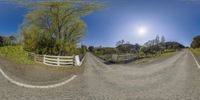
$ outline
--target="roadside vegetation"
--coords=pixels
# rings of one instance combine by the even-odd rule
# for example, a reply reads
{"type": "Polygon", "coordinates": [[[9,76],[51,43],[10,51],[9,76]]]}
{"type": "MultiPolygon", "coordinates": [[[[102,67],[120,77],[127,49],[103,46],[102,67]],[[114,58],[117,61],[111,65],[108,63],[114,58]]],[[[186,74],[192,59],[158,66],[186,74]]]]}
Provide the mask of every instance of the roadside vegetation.
{"type": "Polygon", "coordinates": [[[195,48],[197,49],[191,49],[192,52],[196,55],[200,56],[200,48],[195,48]]]}
{"type": "Polygon", "coordinates": [[[63,56],[68,55],[72,55],[76,53],[78,45],[80,42],[83,36],[86,32],[86,26],[85,22],[80,18],[84,16],[85,16],[94,11],[100,9],[100,6],[97,4],[86,2],[82,2],[82,3],[74,1],[60,1],[50,2],[44,1],[46,2],[39,2],[35,4],[33,4],[32,11],[28,13],[25,17],[24,23],[22,24],[21,31],[22,42],[24,43],[24,48],[26,51],[33,52],[39,54],[58,55],[63,56]]]}
{"type": "Polygon", "coordinates": [[[29,59],[27,53],[23,48],[22,46],[6,46],[4,47],[0,47],[0,56],[3,57],[4,57],[16,63],[23,64],[33,64],[33,61],[29,59]]]}
{"type": "Polygon", "coordinates": [[[82,57],[87,51],[87,46],[83,45],[79,45],[83,37],[86,33],[86,24],[81,18],[93,12],[102,8],[102,4],[95,2],[88,2],[84,1],[82,2],[78,2],[71,0],[46,1],[33,2],[28,0],[24,0],[23,2],[19,1],[14,1],[14,3],[19,4],[30,10],[27,13],[16,37],[14,36],[0,36],[0,55],[18,63],[27,64],[33,63],[26,56],[29,51],[30,52],[43,55],[44,54],[48,55],[65,56],[79,55],[82,57]]]}
{"type": "Polygon", "coordinates": [[[195,36],[197,37],[194,37],[192,42],[191,45],[191,51],[196,55],[200,56],[200,36],[195,36]]]}
{"type": "Polygon", "coordinates": [[[17,44],[17,41],[16,36],[0,36],[0,56],[8,59],[16,63],[23,64],[33,64],[33,62],[28,58],[27,53],[23,48],[23,47],[17,44]]]}
{"type": "Polygon", "coordinates": [[[89,51],[92,52],[99,57],[107,61],[112,62],[118,63],[119,62],[127,62],[135,60],[149,58],[161,56],[168,56],[174,54],[175,54],[176,51],[180,51],[181,49],[185,48],[183,45],[177,42],[171,41],[166,42],[165,39],[165,38],[163,35],[161,38],[158,36],[156,36],[156,38],[152,40],[147,41],[144,45],[140,45],[136,43],[137,44],[131,44],[130,42],[126,42],[123,40],[118,41],[115,48],[107,47],[97,47],[95,48],[92,46],[89,47],[89,51]],[[121,60],[118,59],[121,57],[121,60]]]}
{"type": "Polygon", "coordinates": [[[16,42],[17,40],[15,36],[1,36],[0,34],[0,47],[4,46],[15,45],[16,45],[16,42]]]}

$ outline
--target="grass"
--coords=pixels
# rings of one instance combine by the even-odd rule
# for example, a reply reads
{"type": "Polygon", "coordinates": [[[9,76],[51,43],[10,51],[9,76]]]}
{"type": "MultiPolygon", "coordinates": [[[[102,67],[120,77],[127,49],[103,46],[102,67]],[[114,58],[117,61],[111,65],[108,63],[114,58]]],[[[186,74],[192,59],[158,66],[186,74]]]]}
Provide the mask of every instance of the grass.
{"type": "Polygon", "coordinates": [[[138,64],[143,63],[149,61],[155,58],[162,57],[167,57],[175,55],[177,52],[173,51],[174,52],[170,51],[172,52],[165,52],[161,54],[162,53],[155,54],[147,57],[143,57],[139,59],[138,59],[134,62],[138,64]]]}
{"type": "Polygon", "coordinates": [[[196,48],[198,49],[190,49],[194,54],[200,56],[200,48],[196,48]]]}
{"type": "Polygon", "coordinates": [[[178,52],[165,52],[167,53],[163,53],[159,56],[171,56],[176,54],[178,52]]]}
{"type": "MultiPolygon", "coordinates": [[[[141,62],[140,61],[142,62],[150,60],[154,58],[161,57],[166,57],[175,55],[177,52],[175,51],[167,51],[162,53],[158,52],[158,53],[145,56],[141,56],[135,59],[136,63],[137,61],[141,62]]],[[[112,60],[112,54],[107,54],[109,55],[96,55],[99,57],[105,60],[106,61],[114,62],[112,60]]],[[[128,61],[120,61],[116,62],[113,63],[119,63],[130,62],[128,61]]]]}
{"type": "Polygon", "coordinates": [[[6,46],[4,47],[0,47],[0,56],[3,57],[4,57],[19,64],[33,64],[33,60],[32,62],[28,57],[27,53],[25,50],[24,51],[22,46],[6,46]]]}

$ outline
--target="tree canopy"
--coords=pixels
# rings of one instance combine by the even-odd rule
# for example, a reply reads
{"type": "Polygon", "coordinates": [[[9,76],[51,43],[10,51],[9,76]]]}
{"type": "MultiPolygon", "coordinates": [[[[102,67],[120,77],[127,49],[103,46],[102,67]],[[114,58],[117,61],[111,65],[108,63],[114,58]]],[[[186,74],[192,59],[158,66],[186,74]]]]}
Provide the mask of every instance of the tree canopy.
{"type": "Polygon", "coordinates": [[[15,36],[0,36],[0,47],[3,46],[13,45],[16,44],[16,40],[15,36]]]}
{"type": "Polygon", "coordinates": [[[136,55],[139,51],[141,46],[139,44],[135,44],[135,45],[129,43],[125,43],[125,44],[118,45],[116,48],[118,49],[120,53],[136,53],[136,55]]]}
{"type": "Polygon", "coordinates": [[[32,9],[25,17],[25,19],[23,24],[21,28],[21,35],[23,39],[24,45],[24,47],[27,51],[34,52],[41,54],[62,55],[70,55],[74,53],[77,45],[81,40],[84,33],[86,33],[85,30],[86,30],[86,26],[85,22],[81,19],[82,16],[86,16],[87,15],[93,11],[98,10],[102,7],[101,5],[96,3],[82,2],[78,2],[70,0],[61,0],[57,1],[44,1],[38,2],[33,4],[31,9],[32,9]]]}
{"type": "Polygon", "coordinates": [[[191,45],[192,48],[200,48],[200,36],[195,36],[197,37],[194,37],[192,42],[191,45]]]}

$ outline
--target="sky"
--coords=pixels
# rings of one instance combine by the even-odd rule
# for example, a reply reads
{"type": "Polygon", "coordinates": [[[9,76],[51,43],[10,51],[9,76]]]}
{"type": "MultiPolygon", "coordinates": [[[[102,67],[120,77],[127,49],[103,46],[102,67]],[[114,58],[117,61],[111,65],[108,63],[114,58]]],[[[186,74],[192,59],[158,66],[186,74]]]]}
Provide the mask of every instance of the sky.
{"type": "MultiPolygon", "coordinates": [[[[86,16],[82,17],[85,22],[87,26],[87,33],[84,37],[81,43],[88,45],[110,47],[114,47],[117,41],[122,40],[128,41],[133,44],[138,43],[142,45],[147,41],[153,39],[158,35],[161,36],[165,36],[167,41],[176,41],[181,43],[185,45],[185,46],[189,46],[194,36],[200,35],[200,0],[104,0],[106,7],[102,10],[94,12],[86,16]]],[[[5,35],[7,36],[16,34],[19,30],[19,28],[23,21],[24,16],[27,12],[26,8],[19,7],[18,5],[0,2],[0,35],[5,35]]]]}

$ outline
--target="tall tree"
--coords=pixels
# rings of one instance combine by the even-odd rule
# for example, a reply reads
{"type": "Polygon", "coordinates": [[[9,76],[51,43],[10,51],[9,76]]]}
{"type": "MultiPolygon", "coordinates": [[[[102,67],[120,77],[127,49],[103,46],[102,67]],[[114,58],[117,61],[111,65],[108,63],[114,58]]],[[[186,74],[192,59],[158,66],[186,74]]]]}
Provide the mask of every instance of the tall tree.
{"type": "Polygon", "coordinates": [[[0,36],[0,46],[3,46],[4,38],[3,36],[0,36]]]}
{"type": "Polygon", "coordinates": [[[155,45],[159,44],[160,42],[160,38],[158,34],[155,39],[155,45]]]}
{"type": "Polygon", "coordinates": [[[15,36],[0,36],[0,46],[5,46],[12,45],[16,43],[16,39],[15,36]]]}
{"type": "Polygon", "coordinates": [[[165,43],[165,37],[163,35],[161,38],[161,43],[165,43]]]}
{"type": "Polygon", "coordinates": [[[120,46],[121,45],[125,44],[125,40],[121,40],[116,43],[116,47],[120,46]]]}
{"type": "Polygon", "coordinates": [[[85,45],[81,45],[81,54],[87,54],[85,53],[89,50],[87,50],[87,46],[85,45]]]}
{"type": "Polygon", "coordinates": [[[11,46],[12,45],[15,43],[16,43],[16,37],[14,36],[9,36],[11,46]]]}
{"type": "Polygon", "coordinates": [[[192,48],[200,48],[200,36],[195,36],[197,37],[194,37],[192,42],[191,45],[192,48]]]}
{"type": "Polygon", "coordinates": [[[90,52],[94,52],[95,51],[94,48],[95,50],[94,46],[89,46],[88,49],[90,52]]]}
{"type": "Polygon", "coordinates": [[[32,11],[27,14],[21,29],[21,32],[24,39],[24,46],[26,50],[43,54],[66,55],[72,54],[75,51],[77,43],[81,41],[82,37],[85,32],[86,25],[85,24],[81,17],[87,15],[93,11],[101,8],[100,4],[85,2],[78,2],[70,0],[60,0],[58,1],[43,1],[34,3],[32,7],[32,11]]]}

